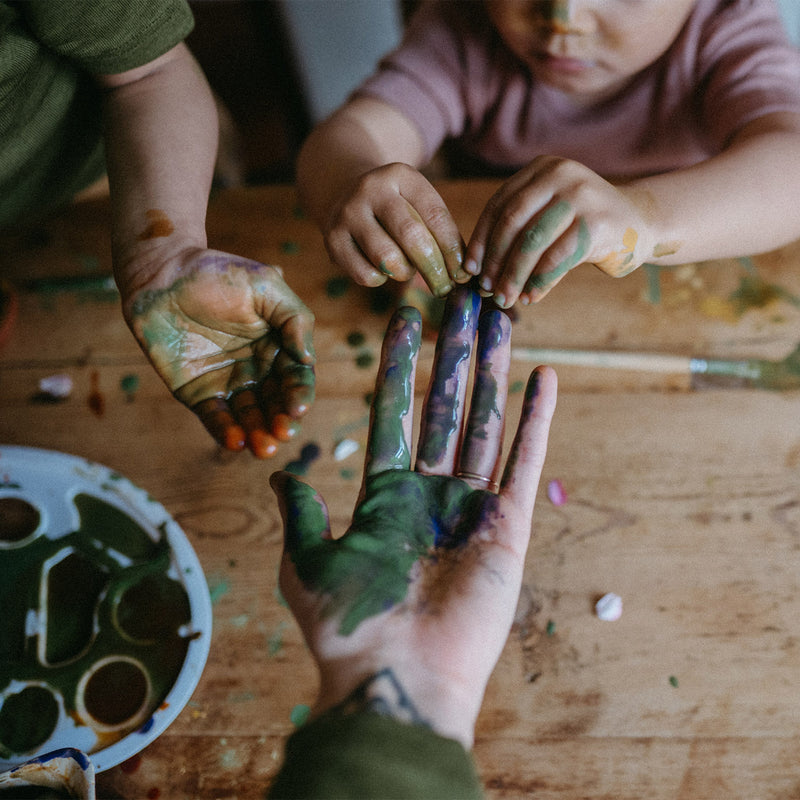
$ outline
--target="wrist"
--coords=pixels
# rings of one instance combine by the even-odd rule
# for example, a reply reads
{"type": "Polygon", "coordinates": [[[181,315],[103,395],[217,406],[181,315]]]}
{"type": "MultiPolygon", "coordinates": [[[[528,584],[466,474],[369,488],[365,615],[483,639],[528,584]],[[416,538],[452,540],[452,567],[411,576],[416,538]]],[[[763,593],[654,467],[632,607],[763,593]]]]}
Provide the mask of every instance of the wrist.
{"type": "Polygon", "coordinates": [[[459,741],[468,751],[473,745],[475,724],[483,696],[483,687],[463,687],[418,668],[404,671],[400,668],[383,667],[361,671],[340,668],[323,673],[318,699],[313,712],[314,717],[330,714],[347,715],[368,712],[390,717],[404,724],[415,725],[427,728],[441,736],[459,741]]]}

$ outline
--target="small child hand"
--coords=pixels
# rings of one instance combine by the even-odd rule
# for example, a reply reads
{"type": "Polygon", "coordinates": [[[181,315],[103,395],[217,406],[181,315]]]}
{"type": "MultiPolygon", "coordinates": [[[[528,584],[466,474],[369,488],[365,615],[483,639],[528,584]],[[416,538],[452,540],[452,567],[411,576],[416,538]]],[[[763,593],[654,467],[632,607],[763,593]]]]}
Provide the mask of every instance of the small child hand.
{"type": "Polygon", "coordinates": [[[146,355],[175,397],[194,411],[217,442],[231,451],[247,448],[259,458],[269,457],[299,429],[298,420],[306,413],[314,399],[314,354],[312,340],[314,316],[285,283],[280,269],[247,259],[213,250],[192,250],[158,272],[148,283],[123,296],[123,308],[127,322],[146,355]]]}
{"type": "Polygon", "coordinates": [[[388,277],[402,282],[410,279],[416,270],[420,273],[435,296],[445,296],[455,284],[466,282],[470,277],[462,268],[464,244],[457,227],[442,199],[430,183],[415,169],[405,164],[395,163],[376,168],[361,175],[351,192],[337,206],[323,231],[327,250],[332,260],[363,285],[376,286],[385,282],[388,277]]]}
{"type": "Polygon", "coordinates": [[[554,157],[539,157],[504,183],[487,205],[476,226],[467,249],[466,264],[482,265],[479,284],[485,291],[491,291],[499,307],[508,308],[519,298],[525,304],[539,301],[572,269],[582,263],[591,263],[610,276],[619,277],[629,274],[653,255],[653,244],[649,240],[649,230],[643,209],[633,193],[611,184],[586,167],[576,162],[554,157]]]}

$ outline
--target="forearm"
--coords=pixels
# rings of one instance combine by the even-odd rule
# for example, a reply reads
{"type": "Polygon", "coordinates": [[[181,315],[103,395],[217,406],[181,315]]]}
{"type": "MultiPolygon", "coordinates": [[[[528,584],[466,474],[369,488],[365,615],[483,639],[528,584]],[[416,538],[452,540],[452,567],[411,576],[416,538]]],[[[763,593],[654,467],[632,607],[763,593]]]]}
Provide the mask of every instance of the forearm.
{"type": "Polygon", "coordinates": [[[415,167],[421,166],[422,142],[416,129],[403,115],[383,103],[367,99],[356,99],[314,129],[302,147],[297,163],[297,182],[302,204],[311,217],[320,225],[324,225],[339,201],[353,187],[360,176],[371,170],[389,163],[402,162],[415,167]]]}
{"type": "Polygon", "coordinates": [[[100,80],[107,87],[104,116],[108,171],[111,191],[112,245],[115,275],[123,293],[151,280],[169,255],[191,247],[206,247],[205,218],[217,147],[218,123],[213,97],[200,69],[184,45],[179,45],[146,68],[119,76],[106,76],[100,80]]]}
{"type": "Polygon", "coordinates": [[[777,248],[800,237],[800,182],[796,175],[796,166],[800,161],[800,120],[789,114],[777,115],[752,124],[721,154],[693,167],[631,182],[624,190],[632,193],[651,222],[652,254],[648,260],[666,265],[753,254],[777,248]]]}

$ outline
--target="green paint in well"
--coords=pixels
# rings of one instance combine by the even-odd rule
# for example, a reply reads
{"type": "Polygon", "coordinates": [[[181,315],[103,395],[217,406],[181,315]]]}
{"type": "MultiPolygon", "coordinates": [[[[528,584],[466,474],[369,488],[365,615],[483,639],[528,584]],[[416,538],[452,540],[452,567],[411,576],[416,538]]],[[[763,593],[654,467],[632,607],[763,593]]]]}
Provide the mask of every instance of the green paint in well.
{"type": "MultiPolygon", "coordinates": [[[[86,684],[85,703],[98,721],[125,721],[125,714],[142,706],[143,669],[147,672],[152,689],[151,712],[158,707],[177,678],[187,653],[188,639],[180,632],[190,620],[189,602],[184,587],[169,576],[171,550],[164,534],[155,541],[138,523],[116,507],[85,493],[73,497],[79,520],[78,528],[54,540],[40,535],[24,546],[0,550],[0,693],[13,681],[47,684],[62,696],[65,712],[76,717],[78,683],[100,659],[111,658],[107,665],[95,672],[86,684]],[[44,641],[38,644],[26,635],[26,618],[32,608],[46,620],[44,641]],[[134,671],[139,677],[138,686],[131,676],[134,671]]],[[[0,751],[27,752],[31,747],[19,749],[15,705],[6,698],[0,711],[4,721],[0,728],[0,751]]],[[[45,709],[49,703],[26,693],[19,703],[35,700],[36,708],[45,709]]],[[[47,719],[43,710],[39,719],[47,719]]]]}

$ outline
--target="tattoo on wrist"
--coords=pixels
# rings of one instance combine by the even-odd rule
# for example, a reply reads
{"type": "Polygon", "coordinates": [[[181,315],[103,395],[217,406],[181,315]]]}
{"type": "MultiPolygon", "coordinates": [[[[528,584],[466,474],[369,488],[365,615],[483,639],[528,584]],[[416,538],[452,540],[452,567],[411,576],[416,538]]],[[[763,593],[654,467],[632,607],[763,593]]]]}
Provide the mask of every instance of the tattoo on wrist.
{"type": "Polygon", "coordinates": [[[391,668],[385,668],[368,677],[358,685],[346,699],[330,710],[344,715],[367,711],[396,719],[404,723],[431,727],[430,722],[423,717],[408,695],[391,668]]]}

